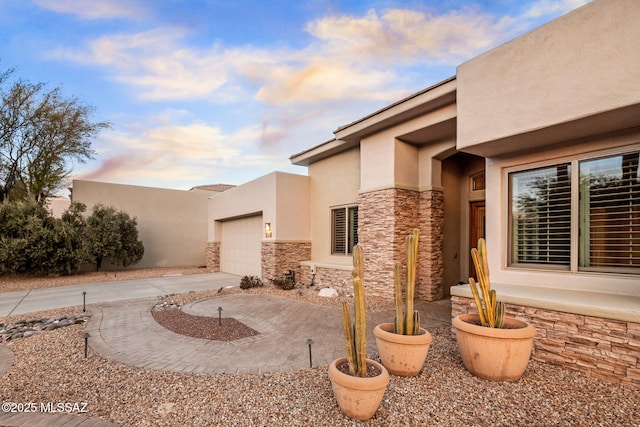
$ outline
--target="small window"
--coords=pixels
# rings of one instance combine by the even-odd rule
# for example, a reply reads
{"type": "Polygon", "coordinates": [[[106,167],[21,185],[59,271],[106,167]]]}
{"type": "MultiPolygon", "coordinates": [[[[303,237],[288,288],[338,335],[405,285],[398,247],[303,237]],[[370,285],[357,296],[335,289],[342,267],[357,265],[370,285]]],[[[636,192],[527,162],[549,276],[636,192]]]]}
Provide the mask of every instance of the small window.
{"type": "Polygon", "coordinates": [[[358,206],[352,206],[332,209],[332,245],[331,254],[343,254],[347,255],[352,253],[352,249],[358,242],[358,206]]]}
{"type": "Polygon", "coordinates": [[[478,191],[485,190],[485,172],[483,171],[474,175],[470,177],[470,183],[471,191],[478,191]]]}

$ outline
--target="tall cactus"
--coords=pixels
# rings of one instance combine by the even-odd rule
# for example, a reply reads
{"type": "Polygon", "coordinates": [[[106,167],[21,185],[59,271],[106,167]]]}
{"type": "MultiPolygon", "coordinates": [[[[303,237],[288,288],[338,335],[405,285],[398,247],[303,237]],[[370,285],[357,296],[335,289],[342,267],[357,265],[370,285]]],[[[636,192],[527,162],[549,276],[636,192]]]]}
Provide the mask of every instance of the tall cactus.
{"type": "Polygon", "coordinates": [[[406,238],[407,262],[407,269],[406,273],[407,279],[406,298],[406,302],[402,302],[402,290],[400,268],[400,264],[396,262],[394,273],[394,280],[395,302],[396,314],[394,322],[394,331],[396,334],[409,335],[418,335],[420,331],[420,316],[418,311],[413,309],[413,304],[415,292],[415,286],[416,270],[419,236],[419,229],[414,229],[412,233],[406,238]]]}
{"type": "Polygon", "coordinates": [[[472,257],[478,278],[479,284],[471,276],[469,279],[470,285],[479,314],[480,321],[483,326],[495,328],[502,328],[504,317],[504,303],[497,301],[496,291],[490,288],[489,271],[486,246],[486,241],[482,238],[478,240],[478,247],[471,250],[472,257]],[[480,289],[478,291],[478,284],[480,289]]]}
{"type": "Polygon", "coordinates": [[[356,245],[353,250],[353,268],[352,272],[353,276],[354,296],[354,324],[351,323],[348,306],[346,302],[342,303],[343,320],[345,340],[349,365],[350,373],[356,376],[363,377],[367,375],[366,358],[366,317],[364,287],[364,260],[361,245],[356,245]]]}

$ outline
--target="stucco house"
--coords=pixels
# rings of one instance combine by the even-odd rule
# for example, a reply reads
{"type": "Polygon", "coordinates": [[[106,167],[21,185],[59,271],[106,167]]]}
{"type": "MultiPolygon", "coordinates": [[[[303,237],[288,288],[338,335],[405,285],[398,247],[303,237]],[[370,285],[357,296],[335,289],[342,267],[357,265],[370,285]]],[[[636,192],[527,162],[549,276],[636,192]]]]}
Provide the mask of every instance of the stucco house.
{"type": "Polygon", "coordinates": [[[300,283],[337,286],[350,279],[351,249],[358,241],[365,247],[367,292],[391,295],[393,264],[404,259],[404,238],[415,226],[421,230],[417,297],[430,302],[452,295],[452,316],[473,309],[468,285],[457,286],[473,274],[469,253],[479,236],[487,239],[492,282],[511,314],[530,320],[538,329],[533,357],[589,372],[609,380],[640,385],[640,50],[640,3],[636,0],[597,0],[459,66],[455,76],[335,130],[335,138],[290,157],[294,164],[308,167],[308,176],[273,173],[210,198],[207,264],[210,270],[275,277],[292,268],[300,283]],[[239,259],[251,260],[251,270],[240,268],[239,259]]]}

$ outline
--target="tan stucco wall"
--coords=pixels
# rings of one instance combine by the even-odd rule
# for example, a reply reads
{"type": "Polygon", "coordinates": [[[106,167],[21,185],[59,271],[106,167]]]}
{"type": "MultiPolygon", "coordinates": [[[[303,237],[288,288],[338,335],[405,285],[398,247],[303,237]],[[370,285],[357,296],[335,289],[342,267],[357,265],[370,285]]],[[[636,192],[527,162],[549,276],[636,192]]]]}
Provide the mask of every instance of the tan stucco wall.
{"type": "Polygon", "coordinates": [[[482,155],[491,156],[548,145],[567,139],[637,125],[639,121],[640,101],[640,47],[640,0],[597,0],[459,66],[457,70],[458,149],[482,155]]]}
{"type": "Polygon", "coordinates": [[[220,225],[216,221],[227,220],[262,213],[263,222],[272,224],[272,237],[264,240],[277,240],[306,241],[310,240],[309,211],[309,177],[305,176],[280,172],[274,172],[211,197],[209,204],[208,222],[209,226],[207,235],[210,242],[220,241],[220,225]]]}
{"type": "Polygon", "coordinates": [[[314,163],[309,166],[310,189],[311,227],[312,248],[311,253],[313,262],[348,265],[352,264],[351,256],[331,255],[331,208],[343,205],[357,204],[360,185],[360,150],[355,148],[350,150],[314,163]]]}
{"type": "Polygon", "coordinates": [[[483,158],[460,153],[442,161],[442,185],[444,189],[444,213],[445,217],[444,226],[443,256],[444,260],[444,286],[449,287],[456,284],[460,281],[467,282],[469,276],[470,250],[472,246],[470,240],[470,202],[485,200],[485,191],[472,191],[470,187],[470,178],[477,173],[482,172],[486,166],[483,158]]]}
{"type": "Polygon", "coordinates": [[[141,261],[131,268],[163,266],[205,266],[205,253],[207,229],[207,205],[209,193],[185,191],[78,180],[73,180],[73,201],[84,203],[89,211],[97,202],[124,211],[137,219],[139,238],[144,244],[145,252],[141,261]]]}
{"type": "Polygon", "coordinates": [[[640,296],[640,288],[637,275],[613,274],[586,272],[571,273],[566,271],[560,272],[508,267],[507,263],[508,239],[508,186],[507,173],[514,170],[527,169],[580,158],[611,154],[620,147],[637,149],[640,141],[640,129],[620,135],[595,138],[576,145],[558,146],[554,149],[515,157],[505,158],[487,159],[486,187],[486,220],[487,244],[492,281],[497,283],[533,285],[538,286],[640,296]]]}

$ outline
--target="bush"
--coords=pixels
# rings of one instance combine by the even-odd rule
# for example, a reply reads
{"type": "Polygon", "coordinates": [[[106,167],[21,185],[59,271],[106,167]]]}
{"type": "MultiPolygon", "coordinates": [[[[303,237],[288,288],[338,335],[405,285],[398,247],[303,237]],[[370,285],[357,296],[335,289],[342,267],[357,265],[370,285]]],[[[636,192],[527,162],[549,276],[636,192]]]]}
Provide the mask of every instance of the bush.
{"type": "Polygon", "coordinates": [[[240,287],[242,289],[248,289],[257,287],[261,287],[264,285],[262,281],[259,277],[255,276],[248,276],[246,275],[241,278],[240,287]]]}
{"type": "Polygon", "coordinates": [[[23,274],[71,274],[77,272],[87,260],[87,254],[84,240],[81,231],[69,222],[51,217],[49,213],[43,206],[36,202],[27,200],[18,202],[5,202],[0,205],[0,271],[23,274]]]}
{"type": "Polygon", "coordinates": [[[295,282],[291,276],[286,275],[281,278],[279,278],[271,279],[271,283],[275,286],[281,289],[286,290],[291,290],[295,288],[295,282]]]}
{"type": "Polygon", "coordinates": [[[97,204],[93,207],[92,214],[86,219],[86,232],[90,252],[95,261],[96,270],[100,270],[104,258],[109,257],[115,265],[126,267],[141,260],[144,254],[144,245],[138,238],[137,222],[135,218],[131,218],[126,212],[118,211],[112,207],[107,207],[101,204],[97,204]]]}

